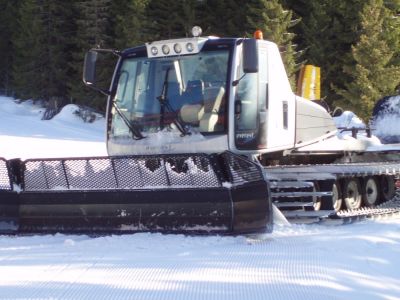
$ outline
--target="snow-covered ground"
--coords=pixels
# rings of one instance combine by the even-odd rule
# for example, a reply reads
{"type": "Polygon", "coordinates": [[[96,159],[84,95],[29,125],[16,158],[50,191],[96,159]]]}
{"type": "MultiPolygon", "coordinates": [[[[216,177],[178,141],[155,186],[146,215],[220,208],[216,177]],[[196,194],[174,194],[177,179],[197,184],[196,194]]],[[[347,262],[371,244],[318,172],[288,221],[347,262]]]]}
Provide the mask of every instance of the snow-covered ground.
{"type": "MultiPolygon", "coordinates": [[[[202,236],[168,235],[144,233],[119,236],[90,237],[83,235],[5,236],[0,236],[0,299],[240,299],[384,299],[389,300],[400,299],[400,219],[388,219],[341,226],[304,225],[276,226],[273,233],[254,236],[202,236]]],[[[70,112],[74,106],[69,106],[51,121],[40,121],[42,110],[31,103],[15,104],[10,98],[0,97],[0,157],[14,158],[105,155],[104,134],[104,119],[92,124],[86,124],[70,112]]]]}
{"type": "Polygon", "coordinates": [[[0,156],[8,159],[13,158],[20,158],[24,159],[28,158],[85,156],[99,156],[106,155],[105,138],[105,123],[104,118],[90,124],[86,123],[73,113],[78,108],[74,105],[68,105],[57,115],[52,120],[46,121],[41,120],[44,110],[41,106],[33,104],[31,100],[17,104],[10,98],[0,96],[0,156]]]}
{"type": "Polygon", "coordinates": [[[299,226],[277,228],[273,234],[255,237],[193,237],[181,235],[141,234],[92,238],[85,236],[64,236],[0,237],[0,297],[15,299],[168,299],[358,299],[400,299],[400,220],[369,222],[339,227],[299,226]]]}

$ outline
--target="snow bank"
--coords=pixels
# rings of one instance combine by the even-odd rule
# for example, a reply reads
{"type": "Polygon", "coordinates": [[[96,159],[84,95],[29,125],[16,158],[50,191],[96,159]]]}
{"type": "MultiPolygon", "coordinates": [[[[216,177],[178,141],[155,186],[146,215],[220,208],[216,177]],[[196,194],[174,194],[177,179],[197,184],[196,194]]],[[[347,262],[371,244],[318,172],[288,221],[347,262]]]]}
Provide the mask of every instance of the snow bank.
{"type": "Polygon", "coordinates": [[[76,105],[68,105],[57,115],[51,120],[41,120],[45,110],[39,103],[36,104],[32,101],[26,101],[19,103],[12,98],[0,96],[0,156],[8,159],[15,158],[20,158],[24,159],[35,158],[67,157],[86,156],[102,156],[107,154],[105,142],[105,119],[99,119],[92,123],[84,123],[84,121],[75,115],[76,109],[76,105]]]}
{"type": "Polygon", "coordinates": [[[79,111],[79,106],[73,104],[69,104],[65,106],[64,106],[59,113],[52,118],[52,120],[60,122],[70,123],[74,123],[75,124],[84,121],[78,117],[77,114],[79,111]]]}
{"type": "Polygon", "coordinates": [[[376,116],[372,123],[372,127],[374,128],[374,134],[381,138],[385,143],[396,143],[400,142],[400,95],[398,95],[387,99],[382,106],[382,110],[376,116]]]}
{"type": "Polygon", "coordinates": [[[59,113],[55,115],[52,119],[54,121],[66,123],[71,123],[76,125],[76,123],[90,123],[88,124],[97,123],[104,123],[103,116],[97,113],[91,112],[89,112],[95,116],[95,120],[91,123],[87,122],[85,122],[79,114],[81,113],[82,108],[81,108],[77,105],[73,104],[69,104],[65,106],[64,106],[59,113]]]}
{"type": "Polygon", "coordinates": [[[0,96],[0,114],[6,114],[20,116],[31,116],[36,118],[41,119],[42,116],[45,110],[39,101],[35,103],[31,100],[20,102],[16,99],[9,97],[0,96]]]}
{"type": "Polygon", "coordinates": [[[105,136],[105,119],[97,113],[96,118],[92,123],[85,122],[78,114],[80,110],[79,106],[73,104],[69,104],[64,106],[60,112],[52,118],[49,122],[54,124],[56,126],[75,128],[80,130],[82,129],[91,130],[93,135],[94,134],[102,137],[105,136]]]}

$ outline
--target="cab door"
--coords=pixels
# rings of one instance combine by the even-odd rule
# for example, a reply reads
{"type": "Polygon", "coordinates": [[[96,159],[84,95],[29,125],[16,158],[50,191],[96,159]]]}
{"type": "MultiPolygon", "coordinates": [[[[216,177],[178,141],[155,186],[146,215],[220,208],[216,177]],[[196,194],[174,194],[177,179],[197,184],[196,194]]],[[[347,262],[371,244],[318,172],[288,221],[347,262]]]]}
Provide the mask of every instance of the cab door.
{"type": "MultiPolygon", "coordinates": [[[[235,145],[238,150],[253,150],[264,149],[267,147],[266,143],[267,129],[267,97],[268,75],[266,66],[267,54],[267,50],[261,42],[257,40],[257,51],[259,70],[257,73],[251,73],[243,74],[242,65],[239,66],[238,78],[241,78],[239,82],[236,90],[234,106],[235,106],[235,145]]],[[[241,57],[241,62],[244,60],[241,57]]]]}
{"type": "Polygon", "coordinates": [[[235,119],[235,145],[238,150],[249,151],[270,152],[288,149],[294,147],[295,123],[295,97],[292,92],[288,78],[277,46],[273,43],[266,41],[259,40],[257,43],[257,49],[259,69],[257,73],[251,73],[243,74],[241,66],[239,66],[238,74],[239,82],[236,90],[234,103],[235,119]]]}
{"type": "Polygon", "coordinates": [[[295,96],[292,91],[288,77],[277,45],[273,43],[264,41],[266,48],[267,59],[266,68],[268,73],[267,96],[267,121],[266,144],[268,151],[276,151],[294,148],[295,134],[295,121],[296,109],[295,96]]]}

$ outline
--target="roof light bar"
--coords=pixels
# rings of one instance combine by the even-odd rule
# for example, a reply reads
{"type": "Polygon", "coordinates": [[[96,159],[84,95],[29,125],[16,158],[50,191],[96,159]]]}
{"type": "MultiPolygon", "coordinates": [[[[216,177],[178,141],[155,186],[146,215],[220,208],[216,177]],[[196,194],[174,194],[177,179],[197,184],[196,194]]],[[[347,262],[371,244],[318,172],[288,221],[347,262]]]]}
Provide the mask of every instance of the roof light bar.
{"type": "Polygon", "coordinates": [[[206,39],[202,38],[186,38],[184,39],[168,40],[152,42],[153,43],[146,43],[147,52],[148,58],[156,57],[160,57],[181,55],[196,54],[200,51],[206,39]]]}

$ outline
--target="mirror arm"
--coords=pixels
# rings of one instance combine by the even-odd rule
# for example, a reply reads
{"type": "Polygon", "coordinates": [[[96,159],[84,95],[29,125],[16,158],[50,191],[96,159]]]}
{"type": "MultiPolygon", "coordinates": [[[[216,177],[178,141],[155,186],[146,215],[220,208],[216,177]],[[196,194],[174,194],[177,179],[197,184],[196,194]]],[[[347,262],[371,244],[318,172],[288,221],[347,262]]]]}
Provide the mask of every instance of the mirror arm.
{"type": "MultiPolygon", "coordinates": [[[[96,86],[96,85],[86,81],[86,79],[85,74],[83,80],[83,81],[85,85],[96,91],[101,93],[107,96],[109,96],[111,95],[111,91],[106,89],[102,89],[96,86]]],[[[118,50],[114,49],[107,49],[93,48],[89,50],[89,52],[106,53],[110,53],[119,57],[123,56],[122,55],[122,52],[118,50]]],[[[85,58],[85,69],[86,67],[86,56],[85,58]]]]}
{"type": "Polygon", "coordinates": [[[107,96],[110,96],[111,94],[112,93],[108,90],[102,89],[96,87],[95,89],[94,87],[95,90],[107,96]]]}
{"type": "Polygon", "coordinates": [[[122,55],[122,51],[114,49],[105,49],[97,48],[93,48],[88,51],[93,51],[101,53],[111,53],[119,57],[123,56],[122,55]]]}
{"type": "Polygon", "coordinates": [[[233,87],[237,86],[240,81],[244,78],[247,73],[244,73],[239,79],[235,80],[232,82],[232,86],[235,86],[233,87]]]}
{"type": "Polygon", "coordinates": [[[107,96],[110,96],[111,95],[111,91],[99,88],[95,86],[90,84],[84,83],[84,84],[90,88],[107,96]]]}

